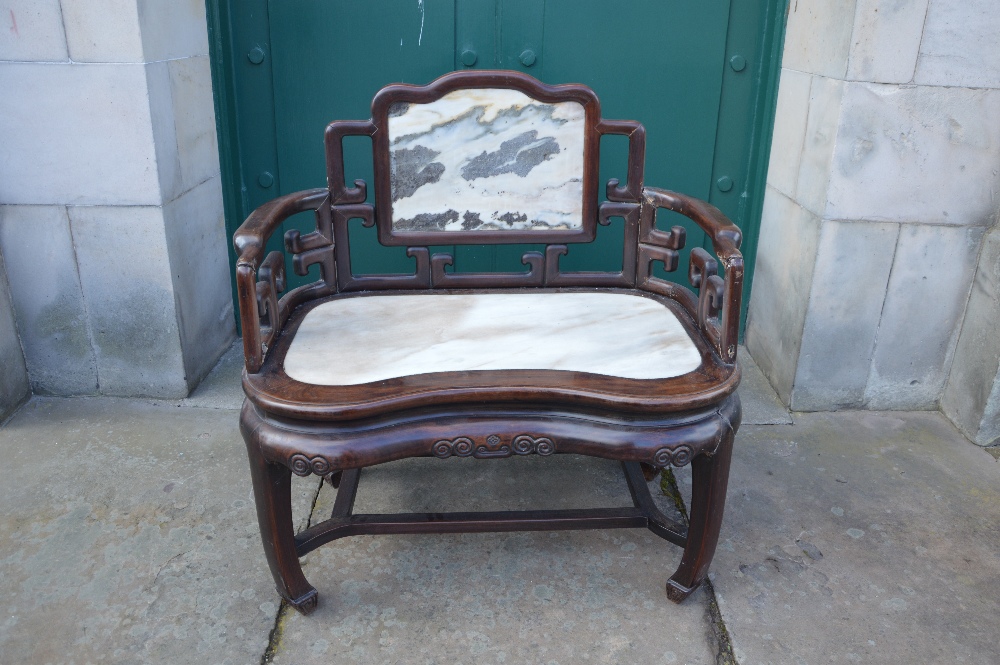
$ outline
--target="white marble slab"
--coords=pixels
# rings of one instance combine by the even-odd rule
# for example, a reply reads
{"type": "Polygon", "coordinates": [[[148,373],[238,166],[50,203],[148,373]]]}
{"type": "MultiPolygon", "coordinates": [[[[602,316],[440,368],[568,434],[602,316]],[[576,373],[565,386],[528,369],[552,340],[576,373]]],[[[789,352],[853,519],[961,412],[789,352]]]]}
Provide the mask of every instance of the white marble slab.
{"type": "Polygon", "coordinates": [[[550,230],[582,228],[582,190],[585,108],[577,102],[541,103],[516,90],[496,89],[456,90],[429,104],[394,104],[389,113],[388,124],[392,178],[393,228],[398,231],[550,230]]]}
{"type": "Polygon", "coordinates": [[[437,372],[482,370],[544,369],[587,372],[633,379],[659,379],[680,376],[699,368],[701,360],[699,352],[673,313],[658,302],[638,296],[607,293],[541,293],[533,294],[391,295],[348,298],[322,303],[305,316],[285,358],[285,373],[295,380],[316,385],[354,385],[403,376],[437,372]]]}

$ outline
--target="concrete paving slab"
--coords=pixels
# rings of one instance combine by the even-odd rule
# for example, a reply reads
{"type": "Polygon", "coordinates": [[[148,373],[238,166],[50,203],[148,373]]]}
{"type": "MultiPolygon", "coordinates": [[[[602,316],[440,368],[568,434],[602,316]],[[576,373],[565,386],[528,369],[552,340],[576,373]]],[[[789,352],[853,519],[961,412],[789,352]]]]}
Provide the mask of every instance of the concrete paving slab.
{"type": "Polygon", "coordinates": [[[738,390],[743,410],[742,423],[748,425],[790,424],[793,418],[746,348],[741,346],[738,357],[742,372],[741,384],[738,390]]]}
{"type": "MultiPolygon", "coordinates": [[[[4,467],[0,484],[0,659],[4,663],[260,663],[279,608],[262,550],[250,486],[249,471],[235,411],[186,408],[107,398],[34,398],[0,430],[0,450],[4,467]]],[[[314,478],[295,485],[296,514],[305,521],[318,483],[314,478]]]]}
{"type": "Polygon", "coordinates": [[[889,413],[843,412],[796,414],[794,426],[744,427],[737,437],[721,545],[711,573],[720,607],[740,665],[764,663],[999,663],[1000,655],[996,625],[1000,604],[1000,464],[985,451],[969,443],[937,412],[889,413]]]}
{"type": "MultiPolygon", "coordinates": [[[[304,572],[320,593],[319,609],[307,618],[290,611],[285,615],[273,658],[274,663],[538,663],[716,663],[717,648],[709,616],[709,594],[702,588],[680,606],[667,601],[663,585],[678,563],[681,550],[643,529],[617,531],[403,536],[360,536],[334,542],[308,555],[304,572]]],[[[380,466],[364,472],[356,506],[358,512],[470,510],[617,506],[632,505],[617,463],[574,456],[550,458],[519,458],[491,461],[467,459],[416,459],[380,466]]],[[[322,520],[331,508],[335,492],[324,484],[313,518],[322,520]]],[[[670,500],[660,496],[657,500],[665,511],[677,511],[670,500]]]]}

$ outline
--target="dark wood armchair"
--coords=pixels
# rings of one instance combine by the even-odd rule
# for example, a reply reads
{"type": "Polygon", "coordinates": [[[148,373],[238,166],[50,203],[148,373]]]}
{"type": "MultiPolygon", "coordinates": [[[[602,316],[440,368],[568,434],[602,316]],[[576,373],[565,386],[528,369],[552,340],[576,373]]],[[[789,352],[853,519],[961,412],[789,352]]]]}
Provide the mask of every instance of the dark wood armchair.
{"type": "Polygon", "coordinates": [[[370,121],[334,122],[326,130],[328,187],[278,197],[255,211],[236,233],[238,293],[246,364],[241,429],[247,444],[264,550],[281,597],[304,613],[315,607],[318,593],[304,577],[298,558],[331,540],[357,534],[624,528],[644,527],[684,549],[681,564],[667,583],[667,596],[679,603],[703,581],[717,546],[733,441],[739,422],[737,343],[743,273],[739,231],[716,207],[681,194],[643,186],[645,130],[638,122],[602,120],[596,94],[582,85],[549,86],[514,72],[457,72],[422,87],[392,84],[376,94],[370,121]],[[635,506],[611,509],[376,515],[354,514],[353,505],[362,468],[415,456],[496,458],[527,455],[580,454],[620,460],[635,506]],[[376,228],[382,245],[406,246],[417,267],[412,275],[358,275],[352,270],[347,228],[352,219],[376,228]],[[449,271],[454,256],[429,251],[431,245],[543,243],[544,251],[526,251],[520,273],[464,273],[449,271]],[[624,219],[624,255],[620,272],[563,272],[559,263],[571,243],[593,242],[598,224],[624,219]],[[295,535],[290,502],[291,474],[321,474],[339,488],[331,517],[295,535]],[[674,522],[654,507],[643,473],[693,464],[693,492],[689,527],[674,522]],[[698,246],[690,251],[688,280],[696,291],[653,275],[655,261],[675,273],[686,238],[683,226],[660,231],[655,222],[658,207],[692,218],[710,236],[715,256],[698,246]],[[297,275],[319,263],[321,280],[286,292],[284,254],[265,250],[268,238],[291,214],[315,210],[316,230],[286,233],[285,245],[297,275]],[[345,185],[341,139],[348,135],[370,136],[374,153],[375,205],[368,204],[366,182],[345,185]],[[607,201],[598,204],[599,142],[605,133],[629,138],[628,181],[607,183],[607,201]]]}

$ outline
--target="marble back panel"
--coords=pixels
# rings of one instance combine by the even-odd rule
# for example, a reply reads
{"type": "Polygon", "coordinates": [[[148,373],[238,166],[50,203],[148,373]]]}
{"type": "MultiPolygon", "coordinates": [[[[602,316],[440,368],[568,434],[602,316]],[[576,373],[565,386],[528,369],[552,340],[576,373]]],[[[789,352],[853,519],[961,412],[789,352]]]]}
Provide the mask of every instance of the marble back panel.
{"type": "Polygon", "coordinates": [[[514,89],[457,89],[430,103],[393,103],[388,112],[392,212],[391,221],[394,232],[432,232],[580,230],[583,226],[583,199],[585,107],[576,101],[544,103],[514,89]]]}

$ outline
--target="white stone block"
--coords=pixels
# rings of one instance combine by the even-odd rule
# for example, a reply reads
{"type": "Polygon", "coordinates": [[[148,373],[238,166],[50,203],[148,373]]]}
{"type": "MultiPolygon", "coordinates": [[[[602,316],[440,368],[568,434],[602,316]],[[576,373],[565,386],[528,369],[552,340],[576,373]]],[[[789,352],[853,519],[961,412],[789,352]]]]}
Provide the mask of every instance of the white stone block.
{"type": "Polygon", "coordinates": [[[68,60],[68,55],[59,0],[7,0],[0,5],[0,60],[13,61],[37,61],[60,62],[68,60]]]}
{"type": "Polygon", "coordinates": [[[150,62],[208,54],[208,45],[207,24],[204,0],[138,0],[138,18],[141,29],[143,51],[146,61],[150,62]]]}
{"type": "Polygon", "coordinates": [[[70,57],[74,62],[135,63],[144,61],[142,41],[136,0],[61,0],[63,15],[70,57]]]}
{"type": "Polygon", "coordinates": [[[0,63],[0,119],[0,203],[49,204],[157,204],[161,201],[144,65],[99,65],[0,63]]]}
{"type": "Polygon", "coordinates": [[[984,238],[978,264],[947,384],[941,400],[942,410],[970,439],[981,445],[990,445],[1000,438],[1000,337],[997,333],[1000,328],[1000,227],[994,227],[984,238]]]}
{"type": "Polygon", "coordinates": [[[811,83],[807,122],[795,196],[795,201],[821,218],[826,207],[832,160],[837,140],[840,120],[841,108],[845,85],[843,81],[818,76],[814,76],[811,83]]]}
{"type": "Polygon", "coordinates": [[[929,0],[857,0],[856,15],[847,75],[849,79],[882,83],[907,83],[913,80],[929,0]]]}
{"type": "Polygon", "coordinates": [[[792,409],[805,411],[859,408],[863,403],[876,337],[899,228],[895,223],[860,223],[823,221],[816,261],[791,403],[792,409]]]}
{"type": "Polygon", "coordinates": [[[7,282],[3,256],[0,252],[0,365],[3,369],[0,373],[0,423],[30,395],[30,384],[15,319],[11,296],[7,282]]]}
{"type": "Polygon", "coordinates": [[[174,293],[176,297],[187,386],[192,389],[212,368],[218,359],[229,347],[235,335],[235,322],[220,176],[216,176],[186,193],[163,208],[174,293]]]}
{"type": "Polygon", "coordinates": [[[7,258],[7,270],[25,356],[33,388],[36,393],[57,395],[92,394],[97,392],[98,380],[97,369],[66,209],[62,206],[0,206],[0,247],[7,258]]]}
{"type": "Polygon", "coordinates": [[[828,218],[986,226],[993,220],[1000,194],[1000,91],[929,87],[906,87],[848,82],[843,99],[843,111],[829,188],[828,218]]]}
{"type": "Polygon", "coordinates": [[[855,13],[856,0],[793,0],[789,5],[782,65],[787,68],[834,78],[843,79],[846,73],[855,13]]]}
{"type": "Polygon", "coordinates": [[[96,353],[101,394],[183,398],[187,393],[177,315],[162,210],[156,207],[78,206],[69,209],[81,280],[96,353]]]}
{"type": "Polygon", "coordinates": [[[749,304],[746,346],[785,404],[789,403],[799,355],[803,327],[807,310],[820,227],[818,218],[772,187],[768,187],[764,203],[761,230],[754,275],[753,289],[749,304]]]}
{"type": "Polygon", "coordinates": [[[904,225],[901,230],[879,328],[879,339],[872,362],[865,398],[868,408],[891,410],[935,409],[946,381],[976,267],[976,262],[984,230],[977,227],[970,228],[920,225],[904,225]]]}
{"type": "Polygon", "coordinates": [[[155,137],[157,162],[163,201],[169,201],[219,173],[218,150],[211,81],[210,64],[207,55],[147,65],[150,104],[153,133],[155,137]]]}
{"type": "Polygon", "coordinates": [[[781,69],[775,121],[767,179],[767,183],[790,198],[794,198],[796,189],[808,114],[810,90],[812,79],[810,75],[790,69],[781,69]]]}
{"type": "Polygon", "coordinates": [[[999,88],[1000,84],[1000,7],[995,0],[932,0],[929,4],[915,77],[916,84],[999,88]]]}

